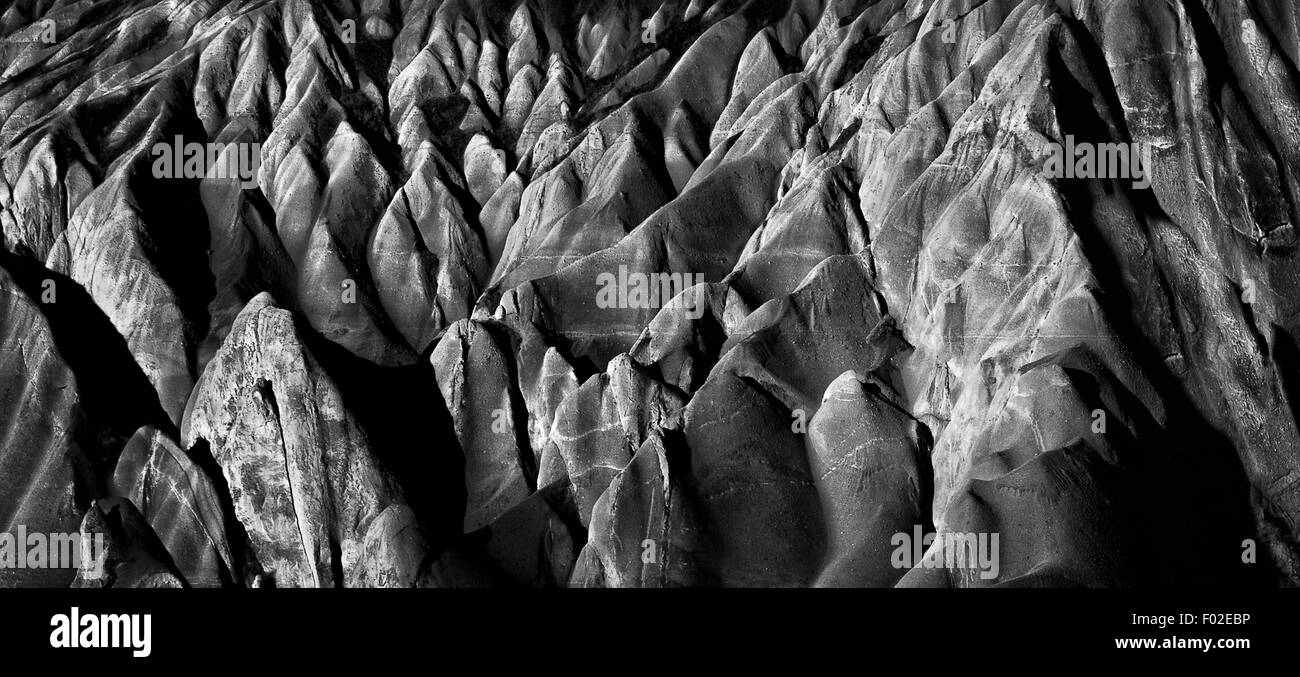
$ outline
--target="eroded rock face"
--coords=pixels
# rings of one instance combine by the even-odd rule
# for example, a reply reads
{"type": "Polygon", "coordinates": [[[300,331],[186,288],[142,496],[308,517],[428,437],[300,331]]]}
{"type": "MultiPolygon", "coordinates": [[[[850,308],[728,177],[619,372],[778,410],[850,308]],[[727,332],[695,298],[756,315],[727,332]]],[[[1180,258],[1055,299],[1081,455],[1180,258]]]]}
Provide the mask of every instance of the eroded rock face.
{"type": "Polygon", "coordinates": [[[542,453],[540,483],[566,476],[572,485],[583,522],[588,524],[594,504],[606,492],[613,477],[630,462],[637,450],[652,434],[680,428],[685,399],[675,390],[656,381],[625,355],[611,362],[605,373],[589,379],[561,402],[555,413],[555,420],[547,446],[542,453]]]}
{"type": "MultiPolygon", "coordinates": [[[[12,558],[21,547],[19,532],[64,537],[77,535],[86,507],[109,494],[108,479],[133,427],[167,420],[155,393],[135,363],[125,343],[83,290],[71,280],[31,261],[4,254],[0,259],[0,328],[6,349],[0,351],[0,438],[0,532],[11,538],[5,558],[12,558]]],[[[8,559],[0,571],[0,586],[68,586],[77,571],[64,561],[63,566],[23,567],[8,559]]]]}
{"type": "Polygon", "coordinates": [[[893,566],[894,534],[910,532],[914,526],[929,523],[928,429],[910,417],[887,383],[849,371],[837,378],[827,389],[816,415],[808,425],[808,450],[813,480],[821,500],[829,540],[826,560],[814,584],[827,587],[884,587],[896,583],[904,573],[893,566]]]}
{"type": "MultiPolygon", "coordinates": [[[[147,426],[137,431],[128,442],[119,459],[112,482],[111,492],[128,499],[135,506],[142,506],[141,516],[148,523],[189,584],[198,587],[215,587],[243,580],[244,542],[230,539],[233,525],[227,525],[227,502],[222,479],[215,479],[207,474],[216,468],[205,468],[165,433],[147,426]]],[[[195,457],[203,451],[195,448],[195,457]]]]}
{"type": "Polygon", "coordinates": [[[598,3],[131,1],[108,3],[13,2],[0,16],[0,529],[104,535],[112,544],[102,573],[0,568],[0,585],[185,586],[1066,586],[1300,584],[1300,124],[1300,11],[1287,3],[969,0],[598,3]],[[985,557],[955,561],[944,548],[971,538],[985,557]],[[1254,563],[1242,561],[1247,539],[1260,546],[1254,563]]]}
{"type": "Polygon", "coordinates": [[[448,409],[452,412],[457,439],[465,457],[465,485],[467,490],[464,532],[472,532],[492,522],[529,495],[536,476],[531,469],[532,459],[512,372],[508,339],[500,327],[464,319],[452,327],[439,343],[431,357],[440,390],[448,409]]]}
{"type": "MultiPolygon", "coordinates": [[[[83,418],[75,376],[58,351],[50,325],[41,312],[39,305],[27,296],[9,272],[0,270],[0,300],[6,344],[14,348],[0,353],[3,372],[0,400],[3,404],[6,441],[0,456],[0,476],[5,499],[0,519],[5,534],[17,534],[19,527],[37,532],[76,533],[80,515],[96,490],[97,478],[92,461],[94,451],[85,435],[67,426],[83,418]]],[[[41,586],[68,585],[74,572],[18,568],[10,566],[0,570],[0,580],[11,586],[41,586]]]]}
{"type": "Polygon", "coordinates": [[[238,317],[226,341],[208,366],[186,410],[181,442],[188,447],[206,443],[230,490],[235,514],[245,529],[259,564],[277,585],[297,587],[409,586],[415,581],[427,549],[415,516],[372,452],[368,437],[345,407],[337,387],[301,341],[292,314],[275,306],[269,294],[256,297],[238,317]]]}
{"type": "Polygon", "coordinates": [[[92,555],[84,559],[72,586],[78,588],[180,588],[186,586],[184,579],[173,563],[166,548],[130,500],[118,498],[109,498],[95,502],[86,513],[79,532],[83,551],[92,555]]]}

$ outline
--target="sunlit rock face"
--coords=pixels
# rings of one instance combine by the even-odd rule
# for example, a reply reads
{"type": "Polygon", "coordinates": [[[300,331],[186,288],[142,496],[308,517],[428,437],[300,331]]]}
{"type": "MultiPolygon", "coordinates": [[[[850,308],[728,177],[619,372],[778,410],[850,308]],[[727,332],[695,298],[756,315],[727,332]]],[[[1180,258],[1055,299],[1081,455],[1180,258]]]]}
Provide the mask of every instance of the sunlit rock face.
{"type": "Polygon", "coordinates": [[[0,586],[370,587],[475,586],[659,587],[1288,586],[1300,582],[1300,11],[1293,3],[1252,0],[850,0],[561,2],[506,0],[16,1],[0,12],[0,531],[0,586]],[[4,547],[21,531],[103,540],[102,558],[61,568],[8,566],[4,547]]]}

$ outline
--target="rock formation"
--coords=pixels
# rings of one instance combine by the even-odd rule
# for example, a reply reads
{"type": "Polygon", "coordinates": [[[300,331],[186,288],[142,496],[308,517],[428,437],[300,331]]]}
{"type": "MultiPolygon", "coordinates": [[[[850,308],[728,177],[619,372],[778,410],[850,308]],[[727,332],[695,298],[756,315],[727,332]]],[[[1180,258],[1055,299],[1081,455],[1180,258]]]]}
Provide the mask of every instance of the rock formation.
{"type": "Polygon", "coordinates": [[[637,0],[633,2],[269,0],[16,0],[0,13],[0,533],[72,534],[109,543],[98,561],[60,568],[0,566],[0,586],[269,586],[878,587],[1300,585],[1300,7],[1261,0],[637,0]]]}

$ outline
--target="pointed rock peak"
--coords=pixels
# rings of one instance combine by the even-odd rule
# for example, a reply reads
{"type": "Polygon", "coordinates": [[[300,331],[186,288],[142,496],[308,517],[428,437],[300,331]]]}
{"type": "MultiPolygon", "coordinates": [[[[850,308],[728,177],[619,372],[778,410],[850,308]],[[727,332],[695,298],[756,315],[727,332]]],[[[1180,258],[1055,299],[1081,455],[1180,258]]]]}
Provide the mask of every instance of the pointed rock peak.
{"type": "Polygon", "coordinates": [[[93,502],[83,520],[80,531],[80,542],[82,546],[82,565],[73,584],[73,588],[181,588],[187,586],[170,555],[146,520],[129,500],[124,498],[107,498],[93,502]]]}

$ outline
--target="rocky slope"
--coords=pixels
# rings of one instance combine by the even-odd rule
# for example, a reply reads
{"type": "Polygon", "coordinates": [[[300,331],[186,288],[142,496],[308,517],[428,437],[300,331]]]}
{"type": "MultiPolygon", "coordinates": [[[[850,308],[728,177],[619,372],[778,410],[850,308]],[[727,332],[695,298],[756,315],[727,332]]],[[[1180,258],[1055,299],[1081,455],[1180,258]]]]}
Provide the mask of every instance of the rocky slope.
{"type": "Polygon", "coordinates": [[[1271,0],[472,0],[16,0],[0,17],[0,529],[102,535],[110,545],[97,571],[0,569],[0,586],[1095,586],[1300,585],[1300,7],[1271,0]],[[960,536],[995,536],[994,567],[943,558],[943,543],[960,536]],[[1050,170],[1054,153],[1082,147],[1132,150],[1124,159],[1050,170]]]}

